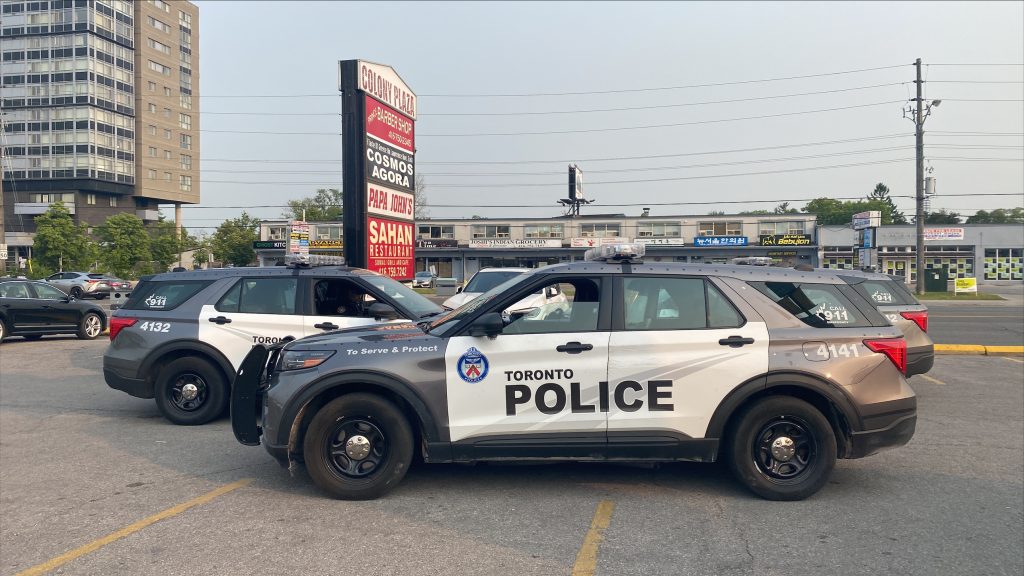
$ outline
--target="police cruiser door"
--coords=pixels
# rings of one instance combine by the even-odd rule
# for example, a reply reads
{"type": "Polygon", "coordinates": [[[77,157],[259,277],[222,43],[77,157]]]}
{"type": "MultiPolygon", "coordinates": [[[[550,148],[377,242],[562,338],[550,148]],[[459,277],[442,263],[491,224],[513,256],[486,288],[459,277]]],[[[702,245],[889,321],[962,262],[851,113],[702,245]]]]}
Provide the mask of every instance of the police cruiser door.
{"type": "Polygon", "coordinates": [[[607,394],[601,396],[606,381],[610,317],[607,312],[609,300],[601,289],[610,283],[604,278],[551,277],[543,283],[543,287],[555,286],[567,296],[565,301],[546,304],[526,314],[510,316],[504,309],[540,288],[534,283],[513,295],[496,299],[486,312],[505,313],[505,327],[496,337],[462,335],[449,338],[445,355],[449,426],[456,457],[600,457],[606,444],[607,394]]]}
{"type": "Polygon", "coordinates": [[[296,310],[296,299],[299,277],[281,277],[277,278],[241,278],[213,304],[205,304],[200,311],[198,336],[201,341],[208,343],[221,351],[237,371],[241,362],[254,344],[273,344],[288,336],[299,338],[303,337],[303,320],[296,310]]]}
{"type": "Polygon", "coordinates": [[[609,384],[613,400],[609,414],[609,457],[637,457],[632,447],[642,443],[647,451],[644,457],[689,459],[694,445],[688,439],[703,437],[713,413],[728,393],[748,379],[765,374],[768,368],[768,330],[761,318],[745,318],[709,278],[660,275],[619,277],[610,343],[609,384]]]}

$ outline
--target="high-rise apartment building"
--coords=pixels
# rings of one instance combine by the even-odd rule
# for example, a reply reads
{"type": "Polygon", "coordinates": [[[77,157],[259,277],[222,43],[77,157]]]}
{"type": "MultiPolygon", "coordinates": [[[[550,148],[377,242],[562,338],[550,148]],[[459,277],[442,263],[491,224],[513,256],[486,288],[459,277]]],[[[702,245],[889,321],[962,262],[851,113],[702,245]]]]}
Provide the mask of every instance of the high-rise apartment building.
{"type": "Polygon", "coordinates": [[[112,214],[130,212],[147,221],[156,219],[159,204],[173,204],[180,224],[180,205],[199,202],[198,8],[188,1],[62,0],[36,1],[0,0],[2,19],[0,30],[2,120],[3,216],[10,256],[23,255],[32,243],[35,216],[44,213],[54,201],[64,201],[77,221],[99,226],[112,214]]]}

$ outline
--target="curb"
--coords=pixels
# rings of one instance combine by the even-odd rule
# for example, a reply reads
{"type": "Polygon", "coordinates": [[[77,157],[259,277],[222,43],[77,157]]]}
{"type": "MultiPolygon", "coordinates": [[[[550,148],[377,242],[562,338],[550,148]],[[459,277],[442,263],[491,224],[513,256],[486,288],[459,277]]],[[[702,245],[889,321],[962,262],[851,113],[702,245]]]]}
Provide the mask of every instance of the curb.
{"type": "Polygon", "coordinates": [[[934,344],[934,350],[935,354],[948,355],[1024,355],[1024,346],[993,346],[973,345],[951,344],[934,344]]]}

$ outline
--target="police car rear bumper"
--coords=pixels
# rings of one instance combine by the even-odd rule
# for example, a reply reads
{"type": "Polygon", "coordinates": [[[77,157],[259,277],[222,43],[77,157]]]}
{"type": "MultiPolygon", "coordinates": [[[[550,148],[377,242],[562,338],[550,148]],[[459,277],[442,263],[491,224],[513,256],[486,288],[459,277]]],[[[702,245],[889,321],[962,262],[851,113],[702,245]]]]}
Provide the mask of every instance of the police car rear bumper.
{"type": "Polygon", "coordinates": [[[123,376],[114,369],[105,365],[103,369],[104,378],[109,387],[125,392],[132,396],[140,398],[149,399],[154,398],[154,394],[152,382],[145,379],[132,378],[123,376]]]}
{"type": "Polygon", "coordinates": [[[852,433],[849,442],[845,457],[850,459],[865,457],[886,449],[901,446],[909,442],[916,430],[916,408],[909,411],[892,415],[892,422],[882,428],[852,433]]]}
{"type": "Polygon", "coordinates": [[[929,345],[911,348],[907,350],[907,377],[915,375],[927,373],[932,368],[934,361],[934,346],[930,343],[929,345]]]}

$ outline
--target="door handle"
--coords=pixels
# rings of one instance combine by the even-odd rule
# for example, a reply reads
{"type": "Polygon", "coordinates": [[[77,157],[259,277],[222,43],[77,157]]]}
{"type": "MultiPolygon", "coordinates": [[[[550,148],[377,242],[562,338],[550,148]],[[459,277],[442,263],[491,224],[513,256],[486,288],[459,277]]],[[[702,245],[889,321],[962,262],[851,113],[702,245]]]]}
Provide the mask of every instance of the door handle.
{"type": "Polygon", "coordinates": [[[579,342],[568,342],[567,344],[556,346],[556,351],[571,354],[578,354],[584,351],[588,351],[593,349],[593,345],[589,344],[583,344],[579,342]]]}
{"type": "Polygon", "coordinates": [[[323,323],[314,324],[314,327],[324,330],[335,330],[339,328],[339,326],[334,324],[330,322],[325,322],[323,323]]]}
{"type": "Polygon", "coordinates": [[[719,344],[725,346],[729,346],[734,348],[738,348],[744,345],[748,344],[752,344],[756,341],[752,338],[746,338],[739,336],[730,336],[730,337],[719,340],[719,344]]]}
{"type": "Polygon", "coordinates": [[[217,317],[209,318],[209,321],[221,325],[233,322],[231,319],[223,316],[219,316],[217,317]]]}

